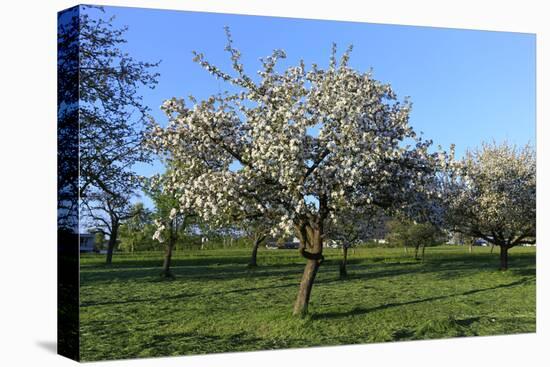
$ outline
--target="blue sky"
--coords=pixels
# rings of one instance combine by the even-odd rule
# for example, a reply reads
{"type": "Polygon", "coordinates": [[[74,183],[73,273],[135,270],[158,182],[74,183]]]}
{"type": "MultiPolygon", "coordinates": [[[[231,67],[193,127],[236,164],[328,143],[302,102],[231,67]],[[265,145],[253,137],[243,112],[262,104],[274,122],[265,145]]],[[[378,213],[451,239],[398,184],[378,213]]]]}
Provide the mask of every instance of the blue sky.
{"type": "MultiPolygon", "coordinates": [[[[259,57],[269,56],[274,48],[284,49],[288,57],[282,65],[294,65],[302,58],[308,66],[313,63],[323,66],[327,66],[332,42],[336,42],[341,53],[351,43],[354,47],[349,65],[359,70],[366,71],[372,68],[375,79],[391,84],[400,99],[408,95],[413,103],[410,123],[416,130],[446,148],[452,143],[456,144],[458,155],[484,141],[503,140],[519,144],[535,143],[536,118],[535,113],[535,35],[529,34],[373,24],[366,23],[251,16],[114,7],[105,7],[106,15],[116,15],[115,25],[128,25],[126,51],[139,60],[154,61],[161,60],[159,84],[155,90],[143,90],[144,102],[151,107],[153,117],[160,121],[166,120],[158,108],[164,100],[173,96],[185,97],[190,94],[203,98],[224,89],[224,84],[211,76],[192,60],[192,49],[204,53],[209,61],[230,71],[230,62],[224,48],[226,42],[223,26],[231,27],[235,45],[243,54],[242,60],[248,73],[255,73],[260,67],[259,57]]],[[[156,165],[151,167],[139,167],[140,173],[147,175],[156,172],[160,167],[156,165]]]]}

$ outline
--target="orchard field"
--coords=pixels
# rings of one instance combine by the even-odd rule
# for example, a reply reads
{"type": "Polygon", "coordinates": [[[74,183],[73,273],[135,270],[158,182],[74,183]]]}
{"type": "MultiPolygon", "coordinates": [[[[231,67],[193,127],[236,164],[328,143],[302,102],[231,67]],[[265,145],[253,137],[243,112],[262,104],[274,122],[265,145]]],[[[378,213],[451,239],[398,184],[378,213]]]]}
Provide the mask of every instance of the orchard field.
{"type": "Polygon", "coordinates": [[[337,270],[342,250],[326,249],[324,262],[320,268],[310,302],[309,315],[304,318],[292,317],[292,307],[303,271],[304,261],[295,250],[275,250],[259,249],[257,269],[247,267],[250,249],[213,249],[175,252],[172,265],[174,280],[160,280],[162,253],[116,254],[112,266],[105,266],[105,255],[81,255],[80,319],[82,360],[114,359],[320,346],[535,332],[536,322],[535,247],[517,247],[510,250],[510,266],[507,272],[498,271],[498,248],[493,254],[488,247],[475,247],[471,255],[465,246],[440,246],[427,249],[425,261],[418,261],[401,249],[381,248],[359,248],[349,253],[348,278],[342,281],[337,270]]]}

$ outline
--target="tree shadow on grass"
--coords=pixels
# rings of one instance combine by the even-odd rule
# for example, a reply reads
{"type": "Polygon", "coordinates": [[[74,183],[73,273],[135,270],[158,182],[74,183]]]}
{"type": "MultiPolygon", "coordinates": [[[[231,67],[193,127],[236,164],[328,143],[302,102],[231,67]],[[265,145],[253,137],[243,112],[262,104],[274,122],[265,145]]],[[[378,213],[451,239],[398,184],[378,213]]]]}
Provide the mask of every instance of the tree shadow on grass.
{"type": "Polygon", "coordinates": [[[93,302],[85,302],[81,303],[80,307],[85,307],[109,305],[119,305],[135,303],[148,303],[171,300],[182,300],[195,297],[208,297],[224,295],[236,293],[243,293],[243,294],[265,290],[293,287],[297,287],[297,283],[288,283],[290,284],[277,285],[273,285],[262,287],[241,288],[224,291],[197,293],[182,293],[175,295],[150,298],[144,298],[120,300],[93,302]]]}
{"type": "Polygon", "coordinates": [[[508,270],[517,275],[524,276],[532,276],[532,277],[536,276],[536,268],[532,267],[533,268],[516,268],[510,269],[508,270]]]}
{"type": "MultiPolygon", "coordinates": [[[[474,271],[498,271],[498,258],[491,254],[445,254],[445,256],[437,256],[429,257],[423,262],[406,259],[395,261],[372,261],[372,259],[351,261],[347,281],[360,279],[371,280],[379,278],[394,277],[410,274],[418,274],[437,273],[440,279],[454,279],[461,276],[465,276],[474,271]]],[[[188,281],[222,281],[243,279],[277,277],[285,276],[298,278],[303,271],[304,264],[300,262],[294,263],[265,264],[252,269],[246,266],[248,258],[242,257],[230,257],[226,259],[218,257],[211,257],[206,261],[196,261],[196,259],[179,260],[173,264],[172,270],[177,280],[188,281]],[[240,259],[241,263],[235,263],[236,259],[240,259]]],[[[151,261],[134,260],[131,267],[118,265],[108,268],[103,266],[84,268],[81,274],[81,285],[87,286],[98,283],[123,282],[127,280],[146,282],[160,282],[160,262],[155,259],[154,266],[146,267],[151,261]]],[[[531,276],[535,274],[535,258],[533,254],[514,254],[510,259],[510,271],[522,276],[531,276]]],[[[315,284],[323,284],[341,280],[336,275],[338,271],[339,261],[331,260],[322,265],[320,269],[321,274],[331,274],[330,279],[317,280],[315,284]]]]}
{"type": "MultiPolygon", "coordinates": [[[[156,254],[148,254],[141,257],[134,257],[124,254],[115,255],[112,265],[106,265],[103,258],[93,258],[81,261],[81,269],[90,269],[111,270],[140,267],[161,267],[164,255],[161,253],[156,254]]],[[[172,259],[171,263],[172,267],[202,266],[241,265],[246,266],[250,259],[250,255],[227,255],[221,256],[217,254],[205,254],[200,256],[176,257],[172,259]]],[[[298,253],[294,254],[288,253],[277,257],[271,256],[267,256],[261,259],[266,262],[266,265],[293,265],[302,264],[298,253]]]]}
{"type": "MultiPolygon", "coordinates": [[[[430,259],[427,267],[432,271],[438,273],[439,279],[454,279],[461,276],[469,275],[470,272],[477,272],[481,271],[492,272],[500,272],[498,255],[490,254],[479,254],[477,255],[468,255],[456,256],[450,259],[430,259]]],[[[534,255],[530,254],[515,254],[510,256],[509,263],[509,271],[515,274],[525,276],[534,276],[536,272],[535,267],[536,264],[534,255]]]]}
{"type": "Polygon", "coordinates": [[[331,312],[315,314],[311,315],[312,319],[328,319],[343,318],[352,316],[356,316],[387,309],[390,308],[410,305],[447,299],[461,296],[465,296],[487,291],[517,286],[526,284],[534,280],[533,278],[526,278],[507,284],[503,284],[492,287],[477,289],[464,292],[447,295],[437,296],[421,299],[403,302],[398,302],[385,304],[369,308],[355,308],[349,311],[341,312],[331,312]]]}
{"type": "MultiPolygon", "coordinates": [[[[446,254],[440,258],[436,256],[428,257],[423,261],[420,260],[416,261],[411,259],[407,261],[389,262],[381,261],[369,264],[352,266],[349,273],[348,280],[355,279],[365,279],[365,280],[412,274],[422,274],[435,273],[441,279],[455,279],[462,276],[466,276],[470,273],[479,271],[498,272],[499,270],[498,256],[491,254],[478,254],[474,255],[464,254],[446,254]]],[[[529,276],[535,276],[535,258],[533,254],[514,254],[514,256],[510,256],[509,265],[511,271],[518,275],[529,276]]]]}
{"type": "MultiPolygon", "coordinates": [[[[85,271],[96,271],[107,272],[131,270],[137,268],[161,268],[163,261],[163,255],[144,258],[134,258],[126,259],[114,258],[112,264],[108,265],[102,262],[81,263],[80,268],[85,271]]],[[[228,265],[246,265],[249,259],[246,257],[236,256],[218,257],[210,256],[206,257],[172,259],[171,264],[172,267],[190,267],[195,266],[206,267],[210,267],[228,265]]]]}
{"type": "Polygon", "coordinates": [[[242,332],[226,335],[219,335],[205,334],[198,332],[186,332],[152,336],[152,340],[146,346],[150,351],[151,356],[179,355],[204,354],[251,351],[266,350],[274,350],[281,349],[335,345],[342,345],[343,343],[333,339],[328,343],[313,343],[309,340],[301,338],[292,338],[288,337],[280,338],[264,338],[248,334],[250,333],[242,332]]]}
{"type": "Polygon", "coordinates": [[[481,317],[469,317],[471,318],[459,319],[454,320],[454,322],[458,325],[462,327],[467,327],[481,320],[481,317]]]}
{"type": "MultiPolygon", "coordinates": [[[[220,296],[238,293],[243,294],[260,291],[296,287],[299,285],[298,280],[280,285],[271,285],[260,287],[252,287],[232,289],[224,291],[193,293],[181,293],[174,295],[160,297],[102,301],[98,302],[83,302],[79,307],[85,307],[111,305],[119,305],[135,303],[147,303],[170,300],[183,300],[195,297],[205,297],[220,296]]],[[[414,273],[425,273],[438,271],[437,266],[434,268],[424,264],[420,268],[414,269],[407,267],[397,269],[393,268],[376,271],[369,271],[370,267],[364,272],[359,272],[351,273],[344,281],[336,276],[319,279],[314,283],[317,285],[325,285],[353,280],[372,280],[377,278],[381,278],[397,276],[414,273]]],[[[525,276],[524,280],[506,285],[465,292],[465,293],[447,296],[434,297],[422,300],[411,301],[410,304],[425,302],[461,295],[466,295],[483,291],[516,285],[535,278],[534,277],[526,278],[528,276],[534,275],[534,269],[518,269],[518,274],[525,276]]],[[[234,273],[222,272],[222,274],[216,274],[216,277],[209,277],[204,274],[196,275],[199,280],[211,279],[227,280],[236,278],[234,273]]],[[[289,275],[289,270],[283,271],[261,271],[252,276],[258,276],[267,277],[284,274],[289,275]]],[[[455,271],[469,269],[476,270],[477,268],[468,264],[459,264],[452,267],[447,267],[446,275],[450,269],[455,271]]],[[[385,308],[395,306],[404,305],[410,303],[404,303],[400,304],[389,304],[368,310],[373,312],[379,308],[385,308]]],[[[178,275],[179,279],[184,281],[189,279],[189,277],[178,275]]],[[[291,273],[290,274],[299,274],[303,271],[301,268],[291,273]]],[[[236,273],[250,272],[240,268],[236,273]]]]}
{"type": "MultiPolygon", "coordinates": [[[[262,265],[255,268],[250,268],[245,265],[239,265],[212,267],[192,265],[184,266],[172,266],[171,269],[176,281],[206,281],[219,280],[224,281],[285,276],[296,276],[303,273],[303,264],[298,264],[262,265]]],[[[139,268],[141,267],[125,268],[113,268],[108,271],[95,269],[86,269],[81,272],[81,285],[87,286],[97,283],[107,283],[124,281],[157,282],[162,282],[166,280],[160,277],[161,267],[159,264],[157,267],[139,268]]]]}
{"type": "Polygon", "coordinates": [[[181,354],[186,355],[193,354],[214,353],[250,350],[250,345],[255,345],[262,340],[256,337],[249,336],[244,332],[226,335],[214,335],[191,332],[176,333],[159,335],[154,335],[145,347],[149,350],[149,356],[164,356],[172,354],[181,354]]]}

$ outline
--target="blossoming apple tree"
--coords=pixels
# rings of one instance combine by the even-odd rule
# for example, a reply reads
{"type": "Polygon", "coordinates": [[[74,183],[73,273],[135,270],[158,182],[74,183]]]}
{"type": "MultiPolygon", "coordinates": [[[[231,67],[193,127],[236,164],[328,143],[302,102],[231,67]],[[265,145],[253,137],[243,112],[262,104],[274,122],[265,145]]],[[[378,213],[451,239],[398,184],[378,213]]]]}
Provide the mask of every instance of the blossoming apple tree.
{"type": "Polygon", "coordinates": [[[351,47],[338,59],[334,44],[328,68],[324,69],[314,64],[307,70],[304,61],[280,71],[277,62],[287,56],[283,50],[275,50],[270,56],[260,60],[262,65],[257,77],[247,74],[241,61],[241,54],[233,45],[231,35],[226,28],[228,39],[226,50],[231,58],[233,71],[229,73],[212,64],[200,53],[195,53],[194,60],[215,77],[228,83],[228,90],[200,101],[191,96],[188,100],[172,98],[164,102],[162,107],[170,121],[165,127],[152,123],[148,142],[160,154],[186,163],[172,173],[171,183],[180,194],[178,211],[192,210],[208,221],[220,221],[224,218],[258,219],[268,217],[276,223],[271,229],[271,235],[294,233],[301,243],[299,252],[306,262],[293,313],[300,316],[306,313],[315,277],[323,259],[323,242],[326,226],[342,212],[364,206],[395,207],[407,202],[412,191],[427,190],[439,166],[446,164],[446,153],[429,153],[430,141],[417,136],[408,122],[411,105],[408,101],[399,102],[390,85],[379,82],[368,72],[359,72],[348,65],[351,47]]]}
{"type": "Polygon", "coordinates": [[[167,172],[163,175],[157,175],[145,180],[143,186],[148,196],[153,200],[156,209],[153,215],[156,228],[153,239],[165,243],[165,250],[161,277],[167,279],[173,279],[174,276],[170,269],[172,256],[177,240],[178,241],[180,232],[184,231],[189,223],[191,218],[193,218],[193,213],[186,211],[177,210],[179,196],[171,190],[171,186],[166,184],[166,180],[171,178],[170,173],[173,168],[167,164],[167,172]]]}
{"type": "Polygon", "coordinates": [[[483,144],[481,148],[468,152],[463,160],[460,174],[449,182],[446,191],[448,209],[446,215],[450,228],[455,231],[472,237],[484,239],[490,243],[500,247],[500,270],[508,269],[508,249],[523,244],[534,244],[536,240],[536,160],[534,150],[528,145],[520,149],[507,143],[493,144],[483,144]]]}

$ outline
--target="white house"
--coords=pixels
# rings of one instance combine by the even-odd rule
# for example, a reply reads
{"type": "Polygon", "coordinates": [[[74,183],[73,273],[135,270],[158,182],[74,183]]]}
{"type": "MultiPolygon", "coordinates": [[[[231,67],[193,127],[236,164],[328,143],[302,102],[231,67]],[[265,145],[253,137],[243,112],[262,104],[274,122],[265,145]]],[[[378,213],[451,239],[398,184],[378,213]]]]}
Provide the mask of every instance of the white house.
{"type": "Polygon", "coordinates": [[[95,239],[95,234],[81,233],[79,234],[80,242],[80,252],[92,252],[94,251],[95,239]]]}

